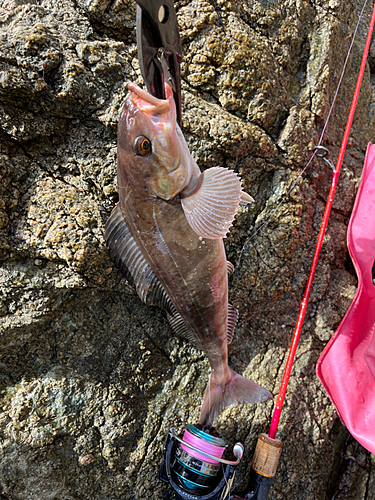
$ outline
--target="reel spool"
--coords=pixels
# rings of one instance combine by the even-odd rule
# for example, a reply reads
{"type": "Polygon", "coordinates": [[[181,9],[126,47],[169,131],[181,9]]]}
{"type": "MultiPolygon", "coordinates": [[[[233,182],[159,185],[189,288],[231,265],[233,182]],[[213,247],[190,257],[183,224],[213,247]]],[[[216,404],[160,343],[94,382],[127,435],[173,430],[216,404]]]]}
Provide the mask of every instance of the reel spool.
{"type": "MultiPolygon", "coordinates": [[[[215,485],[215,481],[220,470],[220,463],[218,460],[206,457],[193,449],[189,449],[186,445],[177,446],[171,466],[172,473],[175,477],[177,483],[188,490],[207,490],[215,485]]],[[[212,427],[211,431],[205,432],[196,426],[192,425],[188,425],[183,437],[183,441],[193,446],[197,449],[212,455],[217,458],[221,458],[227,445],[224,439],[219,436],[212,427]]]]}
{"type": "Polygon", "coordinates": [[[204,427],[198,425],[188,425],[184,433],[183,439],[178,438],[173,427],[168,434],[164,449],[164,457],[159,476],[161,480],[170,484],[171,488],[162,494],[165,500],[224,500],[228,498],[235,474],[235,468],[239,463],[243,455],[244,450],[242,444],[238,443],[233,447],[233,452],[237,460],[232,462],[222,458],[227,445],[226,441],[219,435],[213,427],[204,427]]]}

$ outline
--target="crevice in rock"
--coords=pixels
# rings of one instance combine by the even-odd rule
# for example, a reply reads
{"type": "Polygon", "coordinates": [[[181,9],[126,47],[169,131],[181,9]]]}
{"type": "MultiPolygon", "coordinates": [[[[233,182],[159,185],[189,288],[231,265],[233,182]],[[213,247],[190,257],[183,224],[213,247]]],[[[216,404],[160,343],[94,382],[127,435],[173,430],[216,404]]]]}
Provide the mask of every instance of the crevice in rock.
{"type": "Polygon", "coordinates": [[[348,272],[353,276],[357,278],[357,274],[354,267],[353,263],[348,250],[347,250],[346,254],[346,258],[344,266],[344,269],[348,272]]]}

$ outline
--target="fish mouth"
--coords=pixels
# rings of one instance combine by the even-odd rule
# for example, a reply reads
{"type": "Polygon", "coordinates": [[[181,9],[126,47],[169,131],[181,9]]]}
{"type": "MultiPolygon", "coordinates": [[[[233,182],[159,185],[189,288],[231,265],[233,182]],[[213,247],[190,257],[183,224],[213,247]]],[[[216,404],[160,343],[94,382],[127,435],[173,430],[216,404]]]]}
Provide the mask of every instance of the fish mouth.
{"type": "MultiPolygon", "coordinates": [[[[134,105],[141,111],[148,114],[167,114],[170,110],[169,93],[166,87],[166,93],[167,99],[160,99],[155,97],[141,89],[139,86],[134,83],[129,82],[127,85],[128,89],[131,93],[130,98],[134,105]]],[[[170,89],[169,85],[165,85],[170,89]]]]}

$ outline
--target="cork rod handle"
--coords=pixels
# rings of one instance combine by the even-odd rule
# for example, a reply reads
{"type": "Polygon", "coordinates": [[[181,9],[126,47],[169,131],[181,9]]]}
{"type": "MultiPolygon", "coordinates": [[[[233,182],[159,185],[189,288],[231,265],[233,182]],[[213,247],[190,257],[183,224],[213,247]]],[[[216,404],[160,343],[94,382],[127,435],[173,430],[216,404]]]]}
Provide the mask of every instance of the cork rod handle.
{"type": "Polygon", "coordinates": [[[282,442],[279,440],[270,438],[267,434],[261,433],[259,436],[253,459],[252,468],[255,472],[263,476],[272,478],[275,476],[278,464],[282,449],[282,442]]]}

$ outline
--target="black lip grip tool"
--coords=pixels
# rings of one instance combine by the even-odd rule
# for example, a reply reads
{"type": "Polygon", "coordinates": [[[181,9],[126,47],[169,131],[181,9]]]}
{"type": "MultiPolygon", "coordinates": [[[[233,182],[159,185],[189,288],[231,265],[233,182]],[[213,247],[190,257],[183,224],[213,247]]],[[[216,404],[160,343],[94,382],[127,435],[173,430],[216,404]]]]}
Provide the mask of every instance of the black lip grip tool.
{"type": "Polygon", "coordinates": [[[141,73],[149,93],[160,99],[165,99],[164,82],[168,83],[173,90],[177,113],[177,122],[181,127],[181,78],[180,67],[182,56],[182,50],[176,13],[173,4],[173,0],[137,0],[137,40],[138,56],[141,73]]]}

